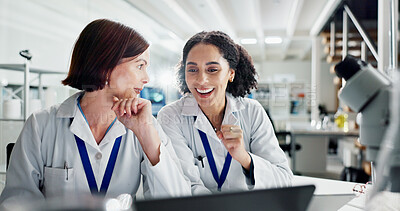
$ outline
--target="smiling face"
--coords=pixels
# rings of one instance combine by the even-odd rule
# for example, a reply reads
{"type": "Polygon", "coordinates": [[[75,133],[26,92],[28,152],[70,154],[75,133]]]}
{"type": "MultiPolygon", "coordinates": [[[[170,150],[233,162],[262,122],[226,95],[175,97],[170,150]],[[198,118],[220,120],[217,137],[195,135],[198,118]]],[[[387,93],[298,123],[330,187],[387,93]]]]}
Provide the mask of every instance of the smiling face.
{"type": "Polygon", "coordinates": [[[149,51],[148,49],[137,57],[123,58],[121,61],[114,69],[111,73],[108,82],[109,84],[108,89],[110,89],[113,95],[119,98],[127,98],[136,97],[140,92],[143,88],[145,84],[149,82],[149,78],[146,70],[149,65],[149,51]]]}
{"type": "Polygon", "coordinates": [[[228,62],[221,54],[216,46],[209,44],[203,44],[201,43],[194,46],[189,52],[186,60],[185,69],[185,78],[187,86],[199,105],[203,110],[207,108],[220,109],[224,107],[225,103],[225,97],[226,89],[229,79],[234,77],[234,70],[230,68],[228,62]]]}

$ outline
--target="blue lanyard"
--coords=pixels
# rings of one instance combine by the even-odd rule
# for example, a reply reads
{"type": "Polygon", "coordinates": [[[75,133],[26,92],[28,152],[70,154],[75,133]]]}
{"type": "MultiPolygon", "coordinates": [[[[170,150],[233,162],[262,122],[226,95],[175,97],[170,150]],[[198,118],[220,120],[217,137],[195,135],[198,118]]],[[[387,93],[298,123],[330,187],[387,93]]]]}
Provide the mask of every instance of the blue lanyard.
{"type": "MultiPolygon", "coordinates": [[[[114,169],[119,150],[121,142],[122,136],[118,137],[115,141],[111,153],[106,169],[101,186],[99,192],[92,168],[87,151],[84,141],[78,137],[79,136],[74,135],[84,169],[90,190],[93,195],[97,194],[101,195],[105,195],[108,189],[109,185],[114,169]]],[[[78,107],[87,123],[88,122],[81,108],[80,103],[81,95],[77,100],[78,107]]],[[[106,134],[115,122],[117,118],[116,117],[108,128],[106,134]]]]}
{"type": "Polygon", "coordinates": [[[208,159],[210,168],[212,172],[214,178],[218,185],[218,191],[221,191],[221,188],[227,176],[230,166],[232,158],[228,151],[228,153],[225,159],[225,162],[220,176],[219,178],[218,173],[215,162],[206,134],[200,130],[198,130],[203,144],[204,150],[205,148],[206,155],[208,159]]]}
{"type": "Polygon", "coordinates": [[[109,160],[106,169],[101,186],[99,192],[98,188],[94,175],[85,144],[83,140],[78,137],[79,136],[74,135],[76,140],[77,145],[82,162],[88,183],[92,195],[96,194],[105,195],[108,189],[115,165],[117,157],[121,142],[122,136],[118,137],[115,141],[109,160]]]}

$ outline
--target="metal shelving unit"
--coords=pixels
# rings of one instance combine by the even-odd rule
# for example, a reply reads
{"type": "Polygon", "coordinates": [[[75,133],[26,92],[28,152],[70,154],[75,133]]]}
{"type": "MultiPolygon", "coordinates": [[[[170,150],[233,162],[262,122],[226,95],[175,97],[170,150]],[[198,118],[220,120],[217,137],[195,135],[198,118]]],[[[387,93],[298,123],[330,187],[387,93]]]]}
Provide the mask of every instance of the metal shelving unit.
{"type": "MultiPolygon", "coordinates": [[[[30,73],[34,73],[38,74],[39,86],[38,85],[39,91],[39,99],[42,99],[43,88],[42,81],[42,75],[47,74],[67,74],[63,72],[50,71],[36,68],[30,68],[29,65],[29,61],[31,57],[30,55],[22,55],[20,51],[20,53],[26,60],[24,64],[0,64],[0,69],[24,72],[23,99],[23,119],[12,119],[0,118],[0,121],[25,121],[28,117],[29,112],[28,108],[29,102],[29,97],[30,77],[30,73]]],[[[25,51],[25,53],[30,53],[26,51],[25,51]]]]}
{"type": "Polygon", "coordinates": [[[271,115],[274,120],[290,120],[293,116],[294,118],[298,117],[307,118],[308,116],[307,111],[308,107],[307,98],[310,96],[306,96],[309,92],[307,91],[305,83],[297,81],[298,82],[280,82],[260,83],[258,90],[254,94],[254,98],[259,101],[264,108],[268,108],[271,115]],[[292,101],[298,101],[299,104],[295,107],[298,109],[296,113],[292,113],[291,109],[292,105],[291,106],[292,101]],[[302,97],[297,96],[302,93],[302,97]]]}

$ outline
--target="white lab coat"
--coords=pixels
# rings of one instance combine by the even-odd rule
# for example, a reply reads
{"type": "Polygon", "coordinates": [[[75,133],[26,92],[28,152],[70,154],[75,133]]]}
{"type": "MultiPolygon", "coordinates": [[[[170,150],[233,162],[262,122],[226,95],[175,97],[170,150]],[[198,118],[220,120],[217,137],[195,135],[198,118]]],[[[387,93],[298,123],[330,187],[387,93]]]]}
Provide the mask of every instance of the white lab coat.
{"type": "MultiPolygon", "coordinates": [[[[291,180],[293,176],[284,153],[279,146],[278,142],[274,133],[272,125],[266,113],[261,105],[258,101],[246,98],[234,98],[231,94],[226,95],[227,103],[224,118],[222,124],[224,125],[228,124],[237,125],[243,130],[243,135],[245,148],[251,156],[254,164],[254,173],[255,185],[251,184],[250,179],[245,176],[243,169],[240,163],[233,159],[226,179],[220,191],[235,191],[264,188],[283,187],[291,185],[291,180]]],[[[216,192],[218,186],[213,177],[198,130],[199,129],[206,134],[211,147],[219,175],[220,175],[228,152],[221,141],[218,138],[207,118],[199,107],[193,95],[189,94],[177,101],[164,107],[159,113],[157,118],[163,129],[170,138],[180,161],[185,174],[192,181],[192,194],[203,194],[209,192],[216,192]],[[203,157],[203,165],[197,156],[203,157]]]]}
{"type": "Polygon", "coordinates": [[[98,146],[87,123],[77,105],[77,99],[81,92],[70,97],[60,105],[32,114],[26,122],[13,150],[7,175],[5,188],[0,197],[1,209],[13,204],[57,196],[58,197],[83,193],[90,194],[90,191],[74,135],[80,137],[85,143],[98,188],[100,187],[115,139],[122,135],[122,139],[113,174],[105,197],[115,197],[123,193],[135,195],[140,183],[141,174],[145,184],[143,188],[145,197],[161,197],[190,195],[190,182],[185,180],[178,160],[169,139],[162,130],[155,119],[153,119],[162,143],[160,149],[160,162],[154,166],[150,163],[134,133],[117,120],[107,133],[98,146]],[[67,163],[68,171],[64,168],[65,162],[67,163]]]}

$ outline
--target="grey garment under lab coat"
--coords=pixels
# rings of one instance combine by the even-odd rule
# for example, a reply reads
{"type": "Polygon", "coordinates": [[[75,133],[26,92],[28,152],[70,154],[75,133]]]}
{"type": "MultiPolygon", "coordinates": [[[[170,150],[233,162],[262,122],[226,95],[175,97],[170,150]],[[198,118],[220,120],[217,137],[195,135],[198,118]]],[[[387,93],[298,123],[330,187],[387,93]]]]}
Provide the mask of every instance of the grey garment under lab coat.
{"type": "MultiPolygon", "coordinates": [[[[261,105],[258,101],[246,98],[236,98],[229,94],[226,95],[227,103],[222,124],[227,124],[238,125],[243,131],[243,136],[245,148],[249,153],[253,159],[255,184],[251,185],[251,180],[245,176],[243,169],[240,163],[233,159],[225,182],[222,187],[222,191],[232,191],[290,186],[293,175],[289,167],[287,159],[284,153],[280,148],[271,123],[266,113],[261,105]]],[[[223,144],[218,138],[207,118],[199,107],[194,97],[190,93],[179,100],[164,107],[158,114],[158,121],[167,135],[170,137],[185,174],[191,180],[192,186],[192,194],[199,194],[217,191],[217,183],[214,179],[210,169],[207,157],[199,134],[198,129],[206,133],[210,144],[219,174],[221,173],[227,152],[223,144]],[[197,159],[200,156],[202,160],[197,159]]]]}
{"type": "Polygon", "coordinates": [[[190,195],[190,188],[189,181],[185,181],[180,165],[169,139],[162,130],[155,119],[153,120],[162,142],[160,149],[161,151],[159,164],[152,166],[134,133],[117,120],[107,133],[98,146],[85,119],[77,106],[77,96],[84,94],[80,92],[70,97],[60,105],[32,114],[26,122],[13,150],[7,175],[5,188],[0,197],[1,208],[5,208],[10,205],[40,200],[51,197],[59,197],[77,194],[91,194],[74,136],[80,137],[85,143],[98,188],[100,187],[113,145],[117,137],[122,136],[122,139],[114,170],[109,186],[106,197],[116,197],[124,192],[135,196],[142,174],[144,179],[144,197],[161,197],[190,195]],[[68,171],[64,168],[66,163],[68,167],[68,171]]]}

